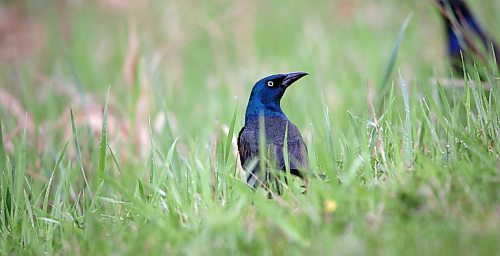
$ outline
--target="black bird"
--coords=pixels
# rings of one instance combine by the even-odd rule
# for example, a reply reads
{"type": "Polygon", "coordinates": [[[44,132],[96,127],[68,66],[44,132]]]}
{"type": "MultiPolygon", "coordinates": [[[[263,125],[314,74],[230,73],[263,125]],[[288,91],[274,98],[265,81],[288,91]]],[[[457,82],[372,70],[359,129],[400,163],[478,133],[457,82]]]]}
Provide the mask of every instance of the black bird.
{"type": "MultiPolygon", "coordinates": [[[[265,156],[270,158],[269,161],[274,164],[277,169],[284,171],[286,167],[284,153],[285,131],[287,131],[287,142],[288,162],[291,174],[303,178],[307,186],[307,180],[304,174],[308,167],[308,157],[307,148],[298,128],[289,120],[282,110],[280,105],[280,101],[286,90],[289,86],[307,74],[304,72],[295,72],[295,73],[271,75],[262,79],[255,84],[252,90],[246,110],[245,123],[238,136],[238,149],[242,166],[247,173],[246,181],[251,186],[255,188],[261,185],[266,185],[268,190],[273,179],[270,171],[272,167],[265,164],[265,170],[261,170],[260,157],[259,136],[264,137],[264,131],[260,133],[260,127],[264,127],[265,133],[265,147],[261,147],[266,150],[265,156]],[[259,125],[262,119],[262,126],[259,125]]],[[[278,180],[274,179],[279,193],[280,184],[278,180]]]]}
{"type": "Polygon", "coordinates": [[[464,62],[467,66],[476,60],[484,63],[491,58],[490,56],[494,55],[496,59],[498,69],[500,62],[500,49],[491,37],[483,30],[465,2],[462,0],[436,0],[441,15],[444,21],[447,39],[447,48],[453,70],[456,75],[463,75],[462,53],[464,62]],[[477,45],[477,41],[483,45],[477,45]]]}

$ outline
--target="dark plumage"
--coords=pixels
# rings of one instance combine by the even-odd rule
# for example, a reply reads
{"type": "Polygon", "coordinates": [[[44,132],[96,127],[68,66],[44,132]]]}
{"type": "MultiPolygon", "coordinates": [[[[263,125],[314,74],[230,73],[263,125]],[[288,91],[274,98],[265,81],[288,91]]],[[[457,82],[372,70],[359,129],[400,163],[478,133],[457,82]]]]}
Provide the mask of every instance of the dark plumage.
{"type": "Polygon", "coordinates": [[[260,134],[260,119],[264,122],[263,126],[265,130],[266,153],[269,153],[270,161],[274,163],[279,170],[285,170],[284,146],[285,136],[285,131],[288,130],[287,141],[288,158],[291,173],[302,178],[305,178],[302,172],[308,169],[307,149],[299,130],[286,116],[283,112],[280,105],[280,101],[286,89],[293,83],[308,74],[303,72],[273,75],[262,79],[255,84],[252,90],[246,110],[245,120],[245,124],[239,133],[238,140],[238,147],[241,163],[247,174],[247,183],[256,189],[262,183],[270,181],[269,167],[267,164],[265,172],[261,171],[259,160],[260,156],[259,138],[260,134]]]}
{"type": "Polygon", "coordinates": [[[462,52],[464,62],[468,65],[475,61],[480,61],[484,63],[494,55],[497,61],[497,68],[500,63],[500,49],[490,36],[483,30],[465,2],[462,0],[436,0],[445,25],[447,40],[447,47],[452,66],[456,75],[463,75],[462,52]],[[482,45],[476,44],[477,39],[482,45]]]}

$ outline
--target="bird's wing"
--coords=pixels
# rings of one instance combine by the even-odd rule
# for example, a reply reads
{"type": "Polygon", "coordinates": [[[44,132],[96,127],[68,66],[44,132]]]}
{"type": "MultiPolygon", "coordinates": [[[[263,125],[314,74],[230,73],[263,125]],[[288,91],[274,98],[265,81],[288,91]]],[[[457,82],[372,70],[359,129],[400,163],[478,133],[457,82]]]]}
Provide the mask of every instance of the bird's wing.
{"type": "Polygon", "coordinates": [[[296,133],[292,134],[291,138],[288,142],[288,147],[290,167],[290,173],[298,177],[302,178],[305,182],[303,186],[307,189],[308,178],[307,174],[308,168],[308,152],[307,147],[297,128],[296,133]]]}
{"type": "Polygon", "coordinates": [[[304,141],[300,135],[288,142],[288,147],[290,163],[290,168],[293,169],[304,170],[308,168],[308,154],[307,147],[304,141]]]}
{"type": "Polygon", "coordinates": [[[249,185],[256,188],[260,185],[262,181],[262,177],[259,177],[260,173],[260,167],[258,162],[259,160],[258,155],[260,154],[256,151],[255,142],[253,145],[251,141],[253,139],[249,137],[249,133],[244,132],[245,128],[244,126],[239,133],[237,142],[241,165],[247,174],[246,180],[249,185]]]}
{"type": "Polygon", "coordinates": [[[240,131],[238,135],[237,143],[239,155],[240,157],[240,161],[243,168],[245,167],[246,160],[251,158],[251,154],[249,141],[247,140],[245,136],[242,136],[245,128],[244,126],[240,131]]]}
{"type": "MultiPolygon", "coordinates": [[[[289,167],[292,174],[302,177],[300,173],[301,171],[305,171],[308,167],[308,153],[306,145],[303,140],[301,136],[297,134],[296,136],[291,136],[288,140],[287,146],[288,154],[289,167]]],[[[280,169],[285,170],[286,167],[285,162],[283,148],[283,143],[275,143],[276,157],[276,163],[280,169]]]]}

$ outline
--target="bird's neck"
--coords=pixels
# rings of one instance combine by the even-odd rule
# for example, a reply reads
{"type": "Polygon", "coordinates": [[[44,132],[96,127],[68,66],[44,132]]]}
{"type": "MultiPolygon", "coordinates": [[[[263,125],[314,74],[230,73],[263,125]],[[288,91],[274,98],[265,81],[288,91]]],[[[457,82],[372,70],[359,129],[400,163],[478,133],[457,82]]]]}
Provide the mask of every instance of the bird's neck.
{"type": "Polygon", "coordinates": [[[246,111],[245,120],[245,124],[248,124],[253,121],[258,120],[260,116],[267,117],[280,117],[287,118],[283,111],[282,110],[279,102],[265,103],[265,104],[258,100],[250,100],[247,107],[246,111]]]}

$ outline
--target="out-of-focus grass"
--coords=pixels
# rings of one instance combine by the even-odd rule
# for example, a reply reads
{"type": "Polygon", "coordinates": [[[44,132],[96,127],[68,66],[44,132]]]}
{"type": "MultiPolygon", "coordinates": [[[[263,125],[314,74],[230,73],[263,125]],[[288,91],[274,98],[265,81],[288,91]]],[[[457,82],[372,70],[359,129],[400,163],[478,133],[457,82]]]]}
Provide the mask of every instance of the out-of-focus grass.
{"type": "MultiPolygon", "coordinates": [[[[17,1],[1,4],[0,34],[0,114],[2,142],[0,146],[0,254],[163,254],[167,253],[288,254],[436,254],[491,255],[498,251],[499,221],[499,79],[490,75],[492,90],[486,92],[476,87],[475,72],[470,70],[472,80],[463,90],[434,86],[432,76],[449,76],[440,20],[430,1],[404,2],[392,0],[364,3],[357,1],[313,1],[288,3],[263,1],[133,2],[103,0],[90,3],[75,1],[17,1]],[[267,74],[301,70],[312,74],[290,89],[282,102],[284,111],[300,127],[308,144],[312,171],[326,174],[328,181],[314,179],[306,196],[290,188],[277,200],[268,200],[264,191],[252,192],[240,178],[241,169],[237,161],[234,133],[242,126],[247,97],[254,82],[267,74]],[[393,71],[382,111],[368,104],[375,100],[401,26],[408,15],[413,14],[401,43],[395,66],[402,78],[393,71]]],[[[500,31],[497,12],[500,2],[470,3],[488,31],[500,31]]]]}

